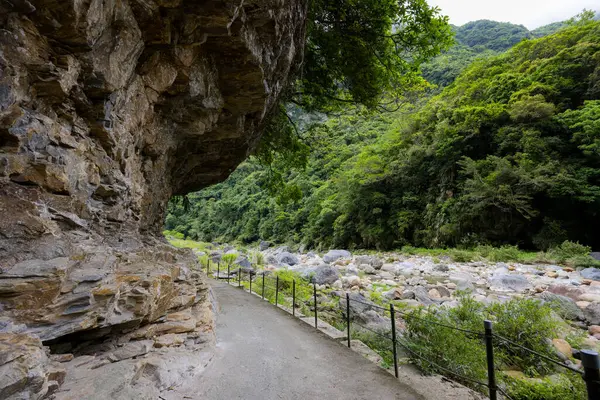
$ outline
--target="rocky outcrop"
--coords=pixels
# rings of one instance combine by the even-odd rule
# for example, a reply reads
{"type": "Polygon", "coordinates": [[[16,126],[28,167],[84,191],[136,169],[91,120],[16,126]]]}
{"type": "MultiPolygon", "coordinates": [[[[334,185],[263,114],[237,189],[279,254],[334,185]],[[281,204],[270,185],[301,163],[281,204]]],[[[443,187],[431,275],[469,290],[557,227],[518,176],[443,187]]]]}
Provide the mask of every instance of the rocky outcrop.
{"type": "MultiPolygon", "coordinates": [[[[306,2],[302,0],[146,0],[106,1],[7,0],[0,3],[0,231],[0,309],[3,317],[27,327],[25,332],[57,346],[66,341],[75,343],[162,325],[143,335],[180,333],[166,327],[168,315],[208,305],[208,287],[191,254],[170,248],[159,235],[168,199],[225,179],[257,145],[261,132],[298,61],[304,41],[306,2]]],[[[210,331],[210,317],[186,321],[186,333],[210,331]]]]}

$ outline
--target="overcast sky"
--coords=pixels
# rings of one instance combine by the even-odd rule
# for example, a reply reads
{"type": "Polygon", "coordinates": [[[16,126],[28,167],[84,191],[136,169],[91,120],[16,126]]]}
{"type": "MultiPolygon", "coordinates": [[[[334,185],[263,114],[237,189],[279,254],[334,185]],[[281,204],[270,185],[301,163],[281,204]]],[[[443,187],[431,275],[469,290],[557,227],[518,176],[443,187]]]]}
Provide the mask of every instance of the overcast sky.
{"type": "Polygon", "coordinates": [[[487,19],[525,25],[530,30],[546,24],[567,19],[579,13],[585,8],[595,10],[600,10],[600,0],[594,0],[428,0],[429,4],[436,5],[441,8],[443,14],[448,15],[452,24],[461,25],[472,20],[487,19]]]}

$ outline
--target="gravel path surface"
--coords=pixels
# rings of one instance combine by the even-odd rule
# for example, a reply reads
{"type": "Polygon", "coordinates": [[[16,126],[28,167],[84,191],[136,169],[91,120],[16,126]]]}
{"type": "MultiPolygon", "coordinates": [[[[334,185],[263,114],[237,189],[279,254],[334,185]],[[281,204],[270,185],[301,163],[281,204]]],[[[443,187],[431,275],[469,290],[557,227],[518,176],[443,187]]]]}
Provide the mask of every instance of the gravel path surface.
{"type": "Polygon", "coordinates": [[[178,389],[169,393],[168,399],[205,399],[209,400],[258,399],[264,400],[279,399],[338,399],[342,400],[361,399],[392,399],[411,400],[424,399],[411,388],[401,383],[392,376],[364,358],[325,336],[310,326],[254,296],[221,282],[211,281],[220,309],[217,319],[217,346],[214,359],[202,374],[178,389]]]}

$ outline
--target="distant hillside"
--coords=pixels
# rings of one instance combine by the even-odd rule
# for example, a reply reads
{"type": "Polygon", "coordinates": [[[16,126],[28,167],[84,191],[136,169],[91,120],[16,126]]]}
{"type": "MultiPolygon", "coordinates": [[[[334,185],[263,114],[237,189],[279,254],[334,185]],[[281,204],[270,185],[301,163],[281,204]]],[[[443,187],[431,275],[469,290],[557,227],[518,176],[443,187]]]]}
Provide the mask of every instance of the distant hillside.
{"type": "MultiPolygon", "coordinates": [[[[465,68],[477,59],[496,55],[513,47],[524,39],[532,39],[544,37],[555,33],[568,26],[568,21],[562,21],[549,24],[530,31],[525,26],[489,20],[470,21],[462,26],[453,26],[456,36],[456,45],[427,64],[422,67],[423,75],[428,81],[442,88],[452,83],[465,68]]],[[[595,17],[600,20],[600,12],[595,17]]]]}
{"type": "Polygon", "coordinates": [[[459,27],[454,27],[456,35],[456,39],[458,43],[472,48],[480,47],[481,50],[491,50],[499,52],[507,50],[526,38],[532,38],[533,36],[529,30],[523,25],[516,25],[511,23],[486,20],[480,20],[467,23],[459,27]]]}

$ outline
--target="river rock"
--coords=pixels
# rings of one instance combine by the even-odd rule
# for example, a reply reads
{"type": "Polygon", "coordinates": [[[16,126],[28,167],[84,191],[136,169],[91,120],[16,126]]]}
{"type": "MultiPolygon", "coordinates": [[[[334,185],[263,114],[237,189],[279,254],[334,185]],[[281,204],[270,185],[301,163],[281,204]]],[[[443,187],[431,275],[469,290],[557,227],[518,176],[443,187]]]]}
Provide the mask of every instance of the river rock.
{"type": "Polygon", "coordinates": [[[282,251],[275,256],[276,259],[279,264],[286,264],[292,266],[293,266],[299,263],[299,260],[297,256],[291,253],[286,251],[282,251]]]}
{"type": "Polygon", "coordinates": [[[348,285],[351,286],[360,286],[361,282],[360,277],[356,276],[350,276],[343,279],[346,279],[348,285]]]}
{"type": "Polygon", "coordinates": [[[539,297],[545,302],[548,302],[553,309],[555,309],[562,318],[570,320],[584,320],[584,313],[572,299],[565,296],[559,295],[549,292],[542,292],[539,297]]]}
{"type": "Polygon", "coordinates": [[[457,272],[451,274],[448,279],[456,285],[456,289],[461,290],[471,290],[474,288],[473,283],[474,279],[471,275],[465,272],[457,272]]]}
{"type": "Polygon", "coordinates": [[[600,269],[591,267],[592,268],[587,268],[580,271],[580,274],[583,278],[588,279],[595,281],[600,281],[600,269]]]}
{"type": "Polygon", "coordinates": [[[447,265],[443,264],[438,264],[433,267],[434,271],[443,272],[447,272],[449,271],[449,267],[447,265]]]}
{"type": "Polygon", "coordinates": [[[271,242],[265,241],[261,241],[259,244],[259,249],[260,251],[264,251],[271,247],[271,242]]]}
{"type": "Polygon", "coordinates": [[[338,269],[327,264],[323,264],[315,268],[308,269],[303,275],[306,277],[310,277],[312,283],[315,283],[319,285],[332,284],[339,279],[339,273],[338,269]]]}
{"type": "Polygon", "coordinates": [[[509,291],[522,292],[532,287],[526,277],[520,275],[512,274],[499,274],[493,276],[488,280],[490,284],[492,290],[501,291],[509,291]]]}
{"type": "Polygon", "coordinates": [[[328,263],[328,264],[333,262],[341,258],[344,258],[351,257],[351,253],[349,251],[345,250],[329,250],[323,257],[323,262],[328,263]]]}
{"type": "Polygon", "coordinates": [[[253,270],[251,262],[245,257],[240,256],[235,260],[234,265],[240,267],[244,272],[248,272],[253,270]]]}
{"type": "Polygon", "coordinates": [[[580,296],[585,293],[582,288],[564,285],[552,285],[548,287],[547,291],[551,293],[558,294],[563,296],[568,297],[578,302],[580,296]]]}
{"type": "Polygon", "coordinates": [[[590,324],[591,325],[600,325],[600,302],[593,302],[595,303],[591,303],[585,308],[584,313],[584,315],[586,319],[590,324]]]}
{"type": "Polygon", "coordinates": [[[435,304],[435,300],[434,302],[430,297],[428,292],[425,288],[421,286],[418,286],[413,289],[415,299],[424,305],[428,306],[429,305],[435,304]]]}

